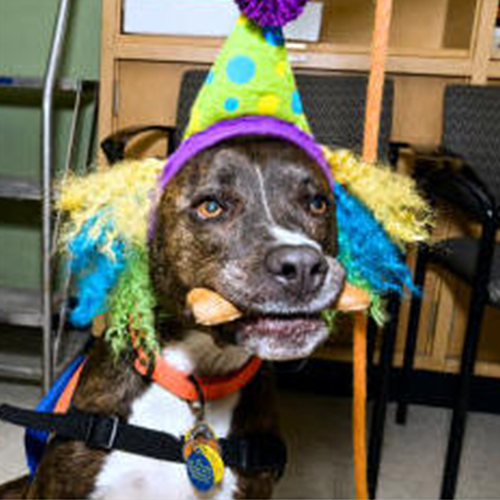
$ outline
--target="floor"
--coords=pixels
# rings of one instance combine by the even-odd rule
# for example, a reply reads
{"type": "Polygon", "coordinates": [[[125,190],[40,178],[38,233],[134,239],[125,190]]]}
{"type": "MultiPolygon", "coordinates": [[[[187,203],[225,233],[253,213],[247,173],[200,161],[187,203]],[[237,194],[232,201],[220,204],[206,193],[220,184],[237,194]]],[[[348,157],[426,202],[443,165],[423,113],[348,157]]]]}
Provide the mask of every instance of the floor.
{"type": "MultiPolygon", "coordinates": [[[[352,498],[354,493],[351,451],[351,426],[350,401],[306,394],[282,393],[281,398],[283,425],[291,453],[291,460],[287,472],[276,493],[276,498],[352,498]]],[[[408,425],[404,427],[396,426],[393,422],[394,407],[391,405],[388,423],[378,498],[436,498],[439,492],[440,475],[449,416],[447,411],[422,407],[413,407],[408,425]]],[[[500,416],[473,414],[470,420],[458,493],[458,498],[500,498],[500,416]]],[[[22,444],[22,430],[0,423],[0,483],[13,478],[25,472],[22,444]]],[[[39,388],[32,386],[0,382],[0,401],[32,407],[39,399],[39,388]]]]}

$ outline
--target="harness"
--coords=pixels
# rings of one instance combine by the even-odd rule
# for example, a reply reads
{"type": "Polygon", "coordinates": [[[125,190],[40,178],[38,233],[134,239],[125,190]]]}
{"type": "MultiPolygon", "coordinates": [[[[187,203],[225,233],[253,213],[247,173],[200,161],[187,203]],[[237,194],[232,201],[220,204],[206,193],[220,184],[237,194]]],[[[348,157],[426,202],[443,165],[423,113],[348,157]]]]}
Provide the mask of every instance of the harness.
{"type": "Polygon", "coordinates": [[[57,380],[47,395],[34,411],[0,404],[0,420],[28,429],[25,440],[27,460],[33,479],[50,435],[54,435],[57,439],[81,441],[91,448],[108,452],[117,450],[163,461],[186,464],[188,475],[194,487],[204,493],[221,481],[227,466],[245,474],[255,474],[261,472],[271,472],[279,478],[283,474],[287,460],[286,448],[281,438],[271,433],[252,433],[218,439],[204,420],[204,402],[223,398],[242,389],[259,374],[262,362],[259,358],[253,358],[239,370],[229,376],[213,378],[195,378],[177,370],[159,356],[155,360],[154,369],[150,370],[143,354],[139,351],[134,366],[139,373],[190,404],[195,412],[196,422],[192,429],[183,437],[127,423],[117,416],[85,412],[71,406],[73,395],[86,362],[85,356],[78,357],[57,380]]]}

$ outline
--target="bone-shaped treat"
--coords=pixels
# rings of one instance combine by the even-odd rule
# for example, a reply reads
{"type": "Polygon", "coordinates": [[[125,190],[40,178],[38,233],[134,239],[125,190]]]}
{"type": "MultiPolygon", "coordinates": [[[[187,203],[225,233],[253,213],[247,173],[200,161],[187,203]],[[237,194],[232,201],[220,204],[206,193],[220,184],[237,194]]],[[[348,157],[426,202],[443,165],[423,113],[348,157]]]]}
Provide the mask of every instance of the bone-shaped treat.
{"type": "Polygon", "coordinates": [[[205,288],[195,288],[190,291],[187,296],[187,305],[190,308],[197,323],[207,326],[213,326],[233,321],[242,317],[242,313],[231,303],[217,293],[205,288]]]}
{"type": "MultiPolygon", "coordinates": [[[[192,313],[197,323],[206,326],[214,326],[234,321],[242,317],[243,313],[238,310],[234,305],[217,293],[208,289],[202,288],[195,288],[188,293],[186,302],[192,313]]],[[[354,312],[368,309],[370,305],[370,295],[364,290],[347,283],[337,303],[336,309],[343,312],[354,312]]]]}
{"type": "Polygon", "coordinates": [[[342,312],[356,312],[366,310],[370,307],[371,301],[369,293],[363,289],[346,282],[343,290],[336,305],[336,309],[342,312]]]}

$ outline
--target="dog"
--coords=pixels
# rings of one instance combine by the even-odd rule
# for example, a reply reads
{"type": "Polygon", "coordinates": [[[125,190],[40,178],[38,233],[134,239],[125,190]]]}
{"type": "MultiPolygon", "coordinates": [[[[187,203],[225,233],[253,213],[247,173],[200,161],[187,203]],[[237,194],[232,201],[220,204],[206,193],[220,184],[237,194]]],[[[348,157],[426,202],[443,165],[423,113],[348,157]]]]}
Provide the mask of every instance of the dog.
{"type": "MultiPolygon", "coordinates": [[[[207,402],[205,419],[219,438],[259,432],[280,436],[271,362],[306,358],[328,337],[329,331],[321,316],[323,310],[334,307],[344,284],[344,271],[337,259],[337,235],[334,197],[322,172],[301,149],[284,141],[265,138],[250,137],[222,142],[191,159],[170,183],[160,199],[149,250],[151,277],[158,303],[157,328],[164,358],[177,369],[200,377],[220,377],[240,369],[254,355],[266,361],[252,381],[241,390],[223,399],[207,402]],[[199,286],[215,291],[236,306],[243,314],[242,319],[217,327],[198,326],[186,305],[186,294],[199,286]]],[[[91,449],[79,441],[63,440],[56,437],[50,441],[34,478],[10,483],[0,490],[0,497],[53,498],[192,498],[196,495],[182,464],[170,463],[114,450],[91,449]]],[[[98,338],[91,349],[72,402],[73,407],[84,411],[117,416],[128,423],[182,436],[194,425],[196,417],[192,406],[137,373],[129,357],[114,358],[107,342],[98,338]]],[[[279,475],[269,472],[248,473],[236,469],[226,470],[223,483],[210,494],[214,498],[270,498],[279,475]]]]}

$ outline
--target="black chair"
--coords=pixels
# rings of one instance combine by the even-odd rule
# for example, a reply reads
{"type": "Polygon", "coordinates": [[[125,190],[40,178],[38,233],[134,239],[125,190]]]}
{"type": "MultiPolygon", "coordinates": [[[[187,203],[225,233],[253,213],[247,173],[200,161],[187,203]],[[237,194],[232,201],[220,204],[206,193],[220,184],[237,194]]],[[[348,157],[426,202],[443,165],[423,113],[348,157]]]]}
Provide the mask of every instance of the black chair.
{"type": "MultiPolygon", "coordinates": [[[[495,241],[500,219],[500,88],[462,85],[448,87],[445,94],[444,113],[444,127],[441,150],[433,152],[417,152],[415,174],[422,188],[432,200],[442,199],[463,211],[471,219],[481,224],[482,234],[478,240],[470,238],[454,238],[441,241],[432,248],[421,248],[417,259],[415,281],[418,286],[423,286],[426,266],[430,262],[443,267],[471,286],[472,293],[457,385],[445,465],[441,488],[441,498],[453,498],[455,494],[461,453],[481,326],[486,306],[500,307],[500,245],[495,241]]],[[[420,296],[414,296],[412,300],[397,412],[397,422],[406,423],[412,372],[415,353],[421,303],[420,296]]]]}
{"type": "MultiPolygon", "coordinates": [[[[305,113],[308,118],[312,131],[318,142],[334,148],[347,148],[361,154],[363,141],[365,109],[368,79],[364,76],[318,75],[298,74],[297,83],[302,97],[305,113]]],[[[389,312],[391,319],[384,332],[378,371],[373,373],[370,386],[377,388],[374,403],[369,445],[368,472],[371,496],[375,497],[383,440],[384,428],[389,390],[389,383],[396,338],[399,309],[399,298],[391,297],[389,301],[389,312]]],[[[178,102],[176,127],[158,126],[134,127],[120,131],[104,141],[101,145],[110,163],[123,159],[126,147],[130,139],[144,132],[159,131],[168,136],[169,152],[175,150],[180,143],[189,119],[191,107],[207,76],[208,71],[194,70],[185,73],[182,80],[178,102]]],[[[384,89],[379,141],[379,157],[383,160],[395,165],[397,161],[398,144],[390,144],[394,87],[393,81],[387,80],[384,89]]],[[[378,326],[370,320],[368,333],[369,341],[369,350],[368,359],[372,359],[378,326]]]]}

